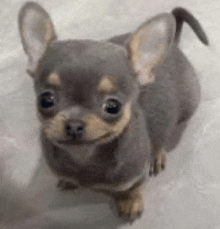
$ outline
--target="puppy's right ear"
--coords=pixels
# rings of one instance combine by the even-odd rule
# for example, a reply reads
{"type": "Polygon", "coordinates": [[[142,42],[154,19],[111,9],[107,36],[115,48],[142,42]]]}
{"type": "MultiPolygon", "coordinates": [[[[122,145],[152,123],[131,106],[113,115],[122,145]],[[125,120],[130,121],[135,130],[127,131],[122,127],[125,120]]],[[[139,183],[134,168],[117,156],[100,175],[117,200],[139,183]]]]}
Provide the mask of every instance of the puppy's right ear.
{"type": "Polygon", "coordinates": [[[53,24],[49,15],[41,6],[34,2],[26,2],[19,12],[19,30],[23,46],[24,49],[28,57],[28,65],[27,72],[33,76],[40,59],[42,58],[48,46],[55,40],[56,40],[56,36],[53,24]]]}

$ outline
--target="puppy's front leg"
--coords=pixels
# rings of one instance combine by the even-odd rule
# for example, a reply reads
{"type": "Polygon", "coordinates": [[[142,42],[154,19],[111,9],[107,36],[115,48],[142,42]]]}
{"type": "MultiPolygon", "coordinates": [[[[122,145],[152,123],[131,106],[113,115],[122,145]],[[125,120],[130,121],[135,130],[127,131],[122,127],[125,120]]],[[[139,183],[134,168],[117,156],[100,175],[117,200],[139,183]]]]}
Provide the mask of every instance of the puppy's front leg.
{"type": "Polygon", "coordinates": [[[144,185],[142,184],[128,190],[128,191],[121,192],[114,194],[114,200],[117,212],[119,217],[121,217],[126,218],[132,222],[141,216],[144,210],[144,185]]]}

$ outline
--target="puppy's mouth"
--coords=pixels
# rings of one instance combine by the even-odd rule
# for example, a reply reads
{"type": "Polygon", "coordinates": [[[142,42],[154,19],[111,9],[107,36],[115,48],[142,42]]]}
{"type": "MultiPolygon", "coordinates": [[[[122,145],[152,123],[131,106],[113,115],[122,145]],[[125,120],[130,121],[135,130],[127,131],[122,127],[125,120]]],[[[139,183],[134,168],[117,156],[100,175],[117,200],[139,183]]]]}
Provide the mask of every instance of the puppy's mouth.
{"type": "Polygon", "coordinates": [[[110,139],[114,138],[112,133],[107,133],[102,136],[98,138],[94,139],[86,139],[80,138],[82,139],[73,138],[69,138],[57,140],[55,141],[59,144],[66,145],[75,145],[92,144],[96,144],[109,141],[110,139]]]}

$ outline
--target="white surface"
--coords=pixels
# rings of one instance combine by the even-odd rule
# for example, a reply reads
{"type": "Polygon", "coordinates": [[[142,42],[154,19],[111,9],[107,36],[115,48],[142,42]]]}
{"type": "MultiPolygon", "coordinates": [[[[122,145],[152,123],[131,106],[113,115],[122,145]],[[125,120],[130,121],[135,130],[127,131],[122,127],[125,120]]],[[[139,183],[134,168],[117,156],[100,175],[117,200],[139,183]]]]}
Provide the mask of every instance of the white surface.
{"type": "Polygon", "coordinates": [[[100,39],[133,30],[148,18],[161,12],[168,12],[176,6],[186,7],[199,19],[209,37],[211,46],[208,48],[202,45],[190,29],[185,25],[183,30],[181,46],[199,74],[202,90],[203,99],[197,112],[191,121],[178,147],[168,155],[167,171],[150,181],[146,188],[146,196],[145,211],[142,218],[131,226],[116,218],[109,205],[110,198],[98,194],[78,195],[61,193],[55,188],[56,180],[43,166],[39,161],[41,152],[38,140],[39,123],[36,116],[35,103],[32,80],[25,72],[27,59],[22,49],[17,28],[17,13],[24,0],[1,0],[0,15],[1,24],[0,37],[0,167],[4,172],[5,180],[1,180],[0,192],[14,193],[11,186],[5,186],[6,182],[10,182],[25,194],[28,203],[33,204],[37,210],[46,212],[12,228],[90,228],[111,229],[115,228],[166,229],[220,229],[220,91],[220,44],[220,29],[219,25],[220,17],[220,2],[216,0],[193,0],[107,0],[67,0],[39,1],[50,14],[53,20],[58,34],[61,39],[72,38],[83,38],[100,39]]]}

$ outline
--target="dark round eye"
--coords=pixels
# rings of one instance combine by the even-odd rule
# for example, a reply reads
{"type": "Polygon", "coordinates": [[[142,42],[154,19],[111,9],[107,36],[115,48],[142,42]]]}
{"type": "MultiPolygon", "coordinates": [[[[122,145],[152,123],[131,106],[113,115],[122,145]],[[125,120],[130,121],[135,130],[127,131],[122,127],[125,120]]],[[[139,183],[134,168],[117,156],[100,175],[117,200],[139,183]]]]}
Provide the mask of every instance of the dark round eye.
{"type": "Polygon", "coordinates": [[[103,105],[103,107],[106,112],[110,114],[116,114],[120,111],[121,107],[121,104],[118,100],[114,99],[108,99],[103,105]]]}
{"type": "Polygon", "coordinates": [[[40,95],[39,100],[39,104],[41,107],[47,109],[45,108],[50,108],[54,106],[55,104],[55,98],[54,93],[50,92],[44,92],[44,93],[40,95]]]}

